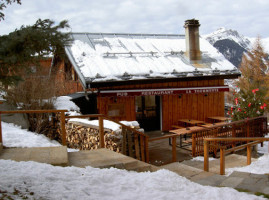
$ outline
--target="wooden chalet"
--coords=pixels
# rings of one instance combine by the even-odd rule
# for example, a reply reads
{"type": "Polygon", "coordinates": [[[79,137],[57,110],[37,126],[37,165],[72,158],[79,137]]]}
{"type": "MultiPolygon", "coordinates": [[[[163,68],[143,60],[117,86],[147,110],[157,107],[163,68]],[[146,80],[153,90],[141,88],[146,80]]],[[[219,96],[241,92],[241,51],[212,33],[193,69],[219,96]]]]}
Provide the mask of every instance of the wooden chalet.
{"type": "MultiPolygon", "coordinates": [[[[130,121],[137,120],[145,130],[159,130],[166,131],[171,130],[173,125],[177,124],[179,119],[192,119],[206,121],[209,116],[224,116],[224,92],[229,92],[229,86],[224,84],[224,79],[236,79],[241,73],[212,46],[204,39],[199,36],[199,20],[192,19],[185,21],[185,35],[147,34],[123,34],[91,33],[72,33],[73,44],[65,49],[73,69],[75,72],[85,92],[96,94],[97,98],[96,104],[98,113],[110,116],[117,120],[125,120],[130,121]]],[[[86,106],[92,106],[90,103],[86,106]]]]}

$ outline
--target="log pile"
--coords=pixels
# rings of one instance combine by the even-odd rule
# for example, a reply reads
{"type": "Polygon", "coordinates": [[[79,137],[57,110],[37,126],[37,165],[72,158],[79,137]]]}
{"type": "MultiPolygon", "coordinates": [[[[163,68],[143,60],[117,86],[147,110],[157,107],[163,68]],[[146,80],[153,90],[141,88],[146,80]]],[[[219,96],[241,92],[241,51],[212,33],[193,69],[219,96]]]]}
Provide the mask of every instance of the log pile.
{"type": "MultiPolygon", "coordinates": [[[[73,148],[83,150],[90,150],[97,149],[100,144],[99,135],[99,131],[98,127],[89,125],[87,125],[75,122],[68,122],[66,125],[67,141],[67,145],[69,148],[73,148]]],[[[105,148],[112,150],[116,152],[121,152],[121,145],[122,141],[121,130],[113,131],[109,129],[104,129],[105,144],[105,148]]]]}

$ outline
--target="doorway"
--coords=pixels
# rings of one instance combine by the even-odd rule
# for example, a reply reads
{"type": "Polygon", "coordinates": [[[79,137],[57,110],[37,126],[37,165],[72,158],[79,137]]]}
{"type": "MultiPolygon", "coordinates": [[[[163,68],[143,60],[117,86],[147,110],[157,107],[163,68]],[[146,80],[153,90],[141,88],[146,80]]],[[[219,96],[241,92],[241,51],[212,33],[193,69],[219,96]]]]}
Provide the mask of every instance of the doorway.
{"type": "Polygon", "coordinates": [[[140,127],[144,129],[145,131],[149,131],[160,130],[160,96],[137,96],[135,100],[136,104],[136,119],[140,125],[140,127]]]}

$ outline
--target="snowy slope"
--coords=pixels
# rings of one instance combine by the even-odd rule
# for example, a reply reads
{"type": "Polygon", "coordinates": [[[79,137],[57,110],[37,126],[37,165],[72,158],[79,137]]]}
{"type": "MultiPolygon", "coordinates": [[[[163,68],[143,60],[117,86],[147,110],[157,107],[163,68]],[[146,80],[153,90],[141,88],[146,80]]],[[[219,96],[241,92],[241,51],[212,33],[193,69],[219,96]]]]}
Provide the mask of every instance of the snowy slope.
{"type": "Polygon", "coordinates": [[[165,200],[170,199],[207,200],[211,199],[226,200],[233,200],[264,199],[247,193],[242,193],[230,188],[220,188],[208,186],[203,186],[192,182],[168,170],[160,170],[154,173],[148,172],[141,173],[133,172],[111,168],[109,169],[100,169],[89,167],[84,168],[72,167],[57,167],[46,164],[31,162],[17,162],[0,160],[0,189],[11,195],[15,199],[19,199],[14,192],[15,189],[26,196],[31,199],[74,199],[112,200],[165,200]]]}
{"type": "Polygon", "coordinates": [[[213,45],[214,44],[218,41],[221,40],[228,39],[233,41],[240,45],[242,47],[246,49],[250,49],[251,47],[251,41],[247,38],[242,35],[241,35],[235,30],[227,29],[223,27],[210,34],[202,36],[205,38],[213,45]]]}
{"type": "MultiPolygon", "coordinates": [[[[9,160],[0,160],[0,199],[10,199],[6,197],[17,199],[45,199],[92,199],[96,200],[107,199],[127,199],[146,200],[153,199],[157,200],[168,199],[187,199],[194,200],[198,199],[203,200],[213,199],[226,200],[226,199],[233,200],[263,199],[263,198],[245,193],[242,193],[230,188],[220,188],[200,185],[192,182],[187,179],[167,170],[160,170],[156,172],[145,172],[141,173],[133,172],[111,168],[109,169],[100,169],[89,167],[84,168],[72,167],[58,167],[50,165],[33,162],[17,162],[9,160]]],[[[42,137],[37,138],[37,134],[23,130],[18,127],[11,124],[3,123],[3,141],[13,140],[12,146],[22,146],[21,141],[27,136],[28,147],[35,146],[56,146],[59,144],[42,137]]],[[[265,146],[258,150],[266,154],[258,160],[243,170],[247,171],[268,173],[269,165],[268,146],[265,142],[265,146]]],[[[237,168],[238,171],[243,168],[237,168]]]]}

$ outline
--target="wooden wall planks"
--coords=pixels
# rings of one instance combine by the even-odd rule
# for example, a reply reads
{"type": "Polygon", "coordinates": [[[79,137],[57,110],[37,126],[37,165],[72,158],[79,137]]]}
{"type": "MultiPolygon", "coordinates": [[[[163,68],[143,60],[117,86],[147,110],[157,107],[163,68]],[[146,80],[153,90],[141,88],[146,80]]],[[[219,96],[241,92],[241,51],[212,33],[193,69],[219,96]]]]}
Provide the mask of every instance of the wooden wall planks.
{"type": "MultiPolygon", "coordinates": [[[[195,119],[199,120],[206,121],[208,116],[224,116],[224,95],[223,91],[218,93],[198,94],[182,94],[180,98],[179,95],[163,95],[161,99],[162,99],[162,127],[163,131],[167,131],[173,128],[171,126],[177,124],[178,120],[184,118],[195,119]]],[[[224,79],[218,80],[212,80],[190,81],[182,81],[166,83],[142,84],[138,85],[118,86],[109,89],[137,89],[156,88],[175,88],[207,86],[220,86],[224,85],[224,79]]],[[[121,120],[136,120],[135,105],[135,97],[117,97],[117,103],[121,103],[125,105],[125,111],[126,115],[118,119],[121,120]]],[[[115,99],[112,97],[98,97],[98,109],[100,114],[107,114],[108,110],[107,109],[108,104],[114,103],[115,99]]],[[[106,88],[99,88],[102,89],[108,89],[106,86],[106,88]]]]}

